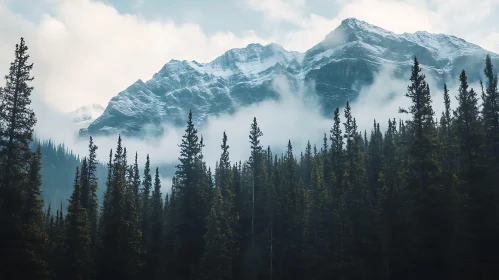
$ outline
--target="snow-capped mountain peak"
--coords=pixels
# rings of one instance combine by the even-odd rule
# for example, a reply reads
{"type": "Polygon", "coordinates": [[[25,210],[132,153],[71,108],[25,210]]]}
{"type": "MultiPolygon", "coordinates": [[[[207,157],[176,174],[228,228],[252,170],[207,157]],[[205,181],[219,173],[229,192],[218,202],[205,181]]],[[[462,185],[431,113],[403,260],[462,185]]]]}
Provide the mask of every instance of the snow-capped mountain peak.
{"type": "Polygon", "coordinates": [[[455,80],[462,69],[467,69],[469,82],[477,81],[481,76],[485,55],[491,54],[493,62],[499,62],[499,56],[483,49],[462,39],[443,34],[433,34],[422,31],[411,33],[398,34],[354,18],[346,19],[322,41],[304,53],[289,51],[277,44],[250,44],[246,47],[229,50],[211,62],[203,63],[192,61],[170,60],[151,80],[144,82],[139,80],[112,98],[103,114],[92,122],[81,134],[100,134],[121,133],[126,135],[141,136],[146,125],[156,125],[161,133],[161,124],[168,123],[183,125],[189,110],[193,111],[194,121],[198,124],[203,124],[207,117],[224,113],[233,113],[242,107],[270,99],[280,99],[279,94],[271,86],[274,78],[285,76],[293,88],[300,83],[306,83],[313,81],[322,106],[321,111],[328,116],[336,106],[342,106],[348,100],[352,101],[357,97],[361,87],[372,84],[376,75],[386,63],[393,66],[398,75],[405,75],[410,69],[414,55],[418,58],[426,73],[442,84],[449,79],[455,80]]]}

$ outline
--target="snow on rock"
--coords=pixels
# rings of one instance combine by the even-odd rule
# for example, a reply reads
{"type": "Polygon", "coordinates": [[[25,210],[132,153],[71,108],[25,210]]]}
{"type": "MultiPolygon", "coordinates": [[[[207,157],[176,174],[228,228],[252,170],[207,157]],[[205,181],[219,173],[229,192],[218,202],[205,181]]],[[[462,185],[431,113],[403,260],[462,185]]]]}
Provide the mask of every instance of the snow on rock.
{"type": "MultiPolygon", "coordinates": [[[[358,94],[360,87],[371,84],[376,73],[387,63],[402,73],[406,73],[411,67],[413,57],[417,56],[424,70],[438,80],[455,79],[463,68],[480,68],[488,51],[454,36],[424,32],[397,34],[354,18],[347,18],[321,42],[304,53],[288,51],[278,44],[250,44],[246,47],[229,50],[211,62],[201,63],[194,61],[171,60],[147,82],[139,80],[113,98],[103,113],[97,109],[95,114],[89,112],[87,120],[93,120],[89,126],[80,131],[80,135],[95,134],[122,133],[126,135],[139,136],[144,134],[144,127],[151,124],[159,126],[164,123],[171,123],[175,125],[184,125],[189,110],[193,111],[194,123],[202,125],[208,117],[224,113],[235,113],[239,108],[270,99],[278,99],[279,95],[271,86],[273,78],[285,76],[293,86],[301,82],[314,81],[317,92],[321,100],[323,114],[330,114],[333,108],[355,98],[358,94]]],[[[469,73],[470,83],[479,78],[481,70],[469,73]]],[[[499,56],[491,54],[494,62],[499,62],[499,56]]]]}

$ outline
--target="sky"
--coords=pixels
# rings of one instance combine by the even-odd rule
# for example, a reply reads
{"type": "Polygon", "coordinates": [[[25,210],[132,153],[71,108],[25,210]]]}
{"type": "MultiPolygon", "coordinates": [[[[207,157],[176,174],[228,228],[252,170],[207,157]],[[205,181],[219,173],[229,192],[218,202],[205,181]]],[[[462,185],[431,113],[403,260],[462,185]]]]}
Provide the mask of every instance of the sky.
{"type": "Polygon", "coordinates": [[[289,50],[304,51],[318,43],[347,17],[354,17],[398,33],[422,30],[434,33],[443,33],[458,36],[499,54],[499,1],[495,0],[263,0],[83,0],[0,0],[0,74],[4,76],[13,57],[13,49],[21,36],[25,37],[34,63],[35,88],[39,100],[48,108],[66,112],[74,110],[81,106],[94,103],[105,106],[110,99],[138,79],[147,80],[171,59],[183,59],[209,62],[229,49],[246,46],[250,43],[277,43],[289,50]]]}

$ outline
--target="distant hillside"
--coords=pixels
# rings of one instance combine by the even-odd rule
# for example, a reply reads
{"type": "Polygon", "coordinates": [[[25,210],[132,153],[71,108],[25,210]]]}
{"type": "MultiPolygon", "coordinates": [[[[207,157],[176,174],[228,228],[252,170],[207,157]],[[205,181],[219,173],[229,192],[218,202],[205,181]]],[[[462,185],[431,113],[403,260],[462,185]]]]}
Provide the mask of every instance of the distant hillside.
{"type": "MultiPolygon", "coordinates": [[[[42,141],[36,139],[31,143],[32,149],[36,149],[36,145],[40,142],[42,154],[42,161],[41,159],[42,168],[41,172],[42,178],[42,196],[47,207],[50,202],[53,209],[59,208],[62,202],[63,211],[66,211],[68,200],[73,190],[75,170],[77,166],[81,166],[81,158],[73,153],[70,149],[63,144],[55,144],[52,140],[42,141]]],[[[105,190],[105,185],[107,173],[107,169],[105,165],[101,163],[97,168],[99,183],[98,193],[99,201],[101,201],[105,190]]]]}

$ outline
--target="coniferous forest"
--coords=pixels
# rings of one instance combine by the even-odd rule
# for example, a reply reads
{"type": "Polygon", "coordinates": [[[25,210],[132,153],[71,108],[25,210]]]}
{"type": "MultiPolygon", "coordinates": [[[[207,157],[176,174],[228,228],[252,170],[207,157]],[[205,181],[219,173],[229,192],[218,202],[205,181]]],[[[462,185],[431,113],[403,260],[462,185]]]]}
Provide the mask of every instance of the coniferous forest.
{"type": "Polygon", "coordinates": [[[499,279],[499,95],[497,75],[489,56],[485,59],[481,89],[471,89],[464,69],[458,78],[460,84],[456,100],[444,85],[445,110],[440,117],[433,110],[430,89],[419,63],[415,57],[405,96],[411,102],[409,107],[400,109],[399,114],[408,114],[409,120],[389,119],[387,131],[381,131],[379,120],[373,121],[372,131],[359,131],[355,117],[348,102],[343,111],[335,109],[330,131],[324,135],[323,145],[319,147],[308,145],[304,151],[296,151],[289,140],[285,154],[275,154],[261,142],[262,134],[256,118],[248,125],[248,147],[251,157],[235,162],[229,161],[230,135],[220,135],[220,158],[212,171],[203,158],[204,141],[192,121],[192,112],[188,117],[171,193],[162,194],[159,170],[151,166],[149,156],[126,150],[118,136],[115,150],[101,152],[93,139],[89,138],[88,153],[72,172],[72,190],[66,210],[51,204],[46,211],[40,194],[42,185],[41,168],[42,148],[30,149],[36,117],[30,106],[32,75],[27,46],[22,38],[16,49],[4,87],[0,88],[0,274],[2,279],[252,279],[341,279],[499,279]],[[106,178],[99,178],[97,152],[109,153],[106,178]],[[138,166],[138,157],[147,157],[145,166],[138,166]],[[98,198],[98,189],[104,190],[103,199],[98,198]]]}

